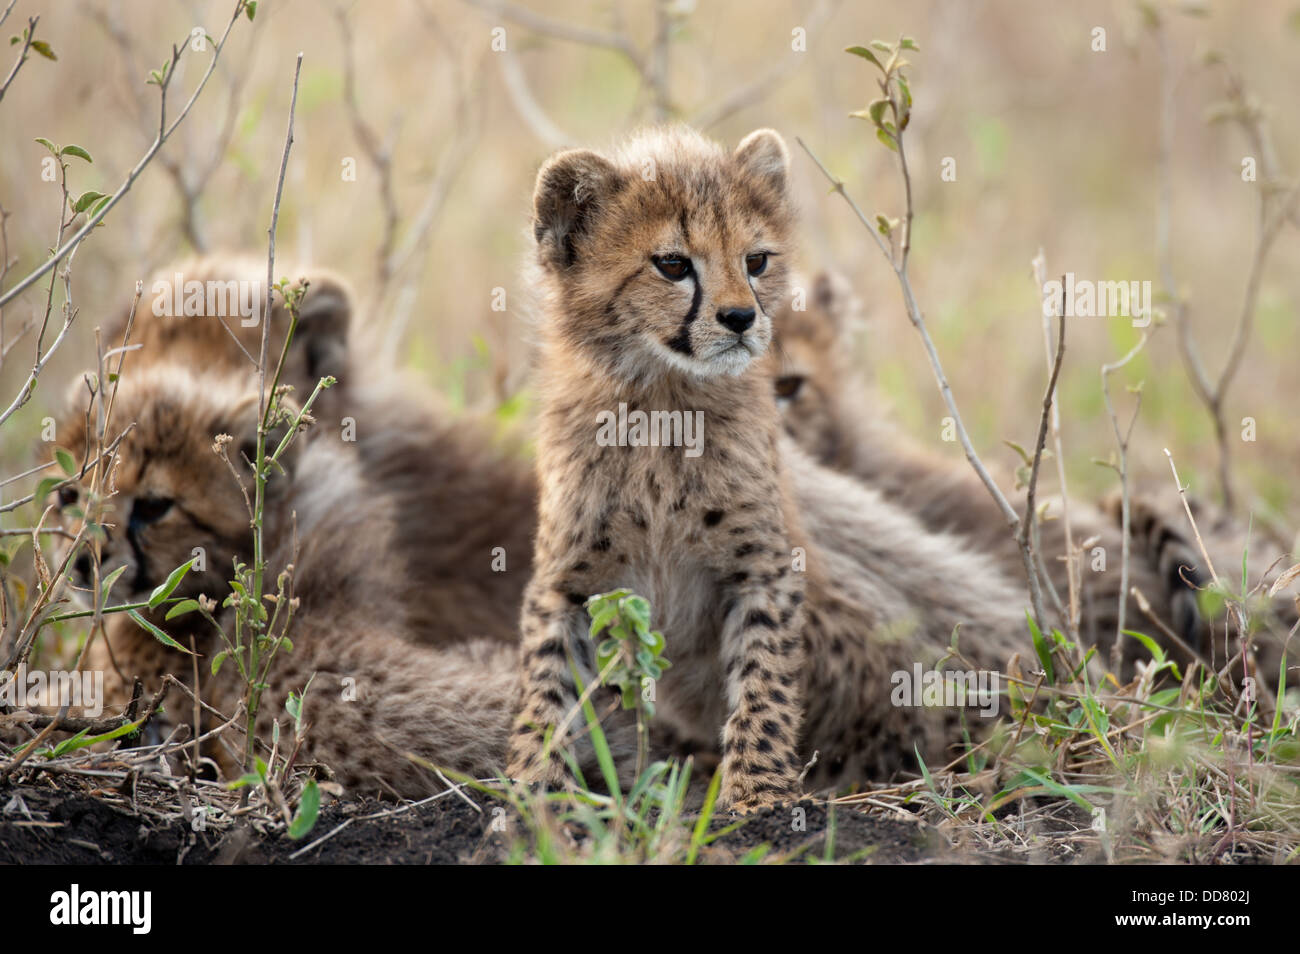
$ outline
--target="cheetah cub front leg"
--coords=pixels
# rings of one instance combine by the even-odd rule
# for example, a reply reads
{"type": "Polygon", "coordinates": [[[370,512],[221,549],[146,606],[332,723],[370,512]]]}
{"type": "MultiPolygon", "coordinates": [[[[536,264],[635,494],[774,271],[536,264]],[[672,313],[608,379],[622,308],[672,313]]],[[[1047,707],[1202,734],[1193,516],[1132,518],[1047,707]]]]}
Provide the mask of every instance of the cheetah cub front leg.
{"type": "MultiPolygon", "coordinates": [[[[569,665],[570,651],[582,652],[581,640],[574,637],[582,628],[582,609],[556,588],[535,577],[525,590],[522,622],[522,671],[521,697],[510,746],[507,772],[511,777],[527,782],[541,783],[552,789],[561,787],[567,775],[562,753],[565,745],[564,721],[577,703],[578,695],[569,665]]],[[[580,654],[576,660],[586,683],[594,676],[580,654]]]]}
{"type": "Polygon", "coordinates": [[[797,798],[800,767],[798,748],[802,714],[801,681],[806,649],[799,630],[802,587],[796,576],[779,567],[767,575],[779,575],[778,582],[769,587],[743,589],[735,597],[723,623],[721,652],[725,672],[728,716],[722,732],[722,785],[719,799],[724,807],[745,813],[797,798]]]}

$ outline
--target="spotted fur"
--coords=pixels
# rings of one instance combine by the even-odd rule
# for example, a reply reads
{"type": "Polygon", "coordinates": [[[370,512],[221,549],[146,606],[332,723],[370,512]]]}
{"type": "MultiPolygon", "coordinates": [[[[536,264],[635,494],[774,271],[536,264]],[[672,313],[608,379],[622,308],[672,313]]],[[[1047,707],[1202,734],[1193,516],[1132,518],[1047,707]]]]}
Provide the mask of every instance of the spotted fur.
{"type": "MultiPolygon", "coordinates": [[[[806,286],[798,309],[791,295],[774,316],[775,342],[770,367],[785,429],[809,454],[828,466],[858,478],[916,518],[930,531],[954,534],[979,552],[990,553],[1012,578],[1023,576],[1023,560],[999,510],[964,461],[940,458],[900,432],[868,394],[854,356],[862,306],[841,276],[823,271],[806,286]]],[[[1196,592],[1210,580],[1203,558],[1190,537],[1178,497],[1148,487],[1132,494],[1130,584],[1145,596],[1153,614],[1199,653],[1212,654],[1213,623],[1200,614],[1196,592]]],[[[1116,633],[1122,545],[1119,496],[1114,494],[1097,505],[1076,499],[1069,504],[1075,545],[1088,540],[1081,572],[1081,635],[1107,653],[1116,633]]],[[[1240,527],[1194,497],[1191,502],[1218,567],[1239,566],[1247,537],[1240,527]]],[[[1041,524],[1040,547],[1055,586],[1064,600],[1068,587],[1065,564],[1066,543],[1060,501],[1048,501],[1053,518],[1041,524]]],[[[1189,658],[1177,643],[1171,644],[1131,595],[1126,607],[1126,625],[1164,641],[1173,657],[1184,662],[1189,658]]],[[[1272,576],[1287,565],[1285,547],[1257,532],[1251,544],[1251,564],[1261,570],[1276,562],[1272,576]]],[[[1259,648],[1266,681],[1276,682],[1279,642],[1263,632],[1259,648]]],[[[1271,629],[1283,632],[1295,621],[1295,608],[1287,598],[1266,609],[1280,621],[1271,629]]],[[[1126,641],[1126,666],[1147,653],[1135,640],[1126,641]]]]}
{"type": "Polygon", "coordinates": [[[564,773],[560,749],[585,745],[579,732],[545,747],[547,729],[562,724],[578,695],[571,662],[586,685],[596,677],[583,602],[591,594],[626,586],[650,599],[673,663],[655,689],[661,716],[678,737],[721,747],[723,803],[742,811],[798,795],[800,772],[817,751],[812,784],[830,785],[895,773],[913,763],[914,745],[932,756],[954,738],[954,713],[902,711],[888,702],[891,672],[942,656],[958,621],[970,626],[977,657],[1000,666],[1023,623],[1018,588],[951,538],[931,534],[871,491],[821,468],[783,438],[769,378],[755,361],[771,340],[771,314],[786,295],[793,223],[785,143],[770,129],[753,132],[731,154],[686,128],[645,132],[609,156],[583,150],[560,153],[541,167],[533,203],[539,286],[544,290],[538,440],[541,499],[534,575],[526,591],[522,621],[523,689],[509,763],[512,775],[557,785],[564,773]],[[620,406],[647,411],[704,411],[705,435],[699,458],[686,457],[681,447],[597,445],[597,415],[620,406]],[[689,258],[687,272],[662,265],[689,258]],[[752,269],[753,256],[765,254],[765,267],[752,269]]]}
{"type": "MultiPolygon", "coordinates": [[[[381,376],[346,341],[352,308],[345,285],[329,276],[313,275],[283,379],[294,388],[289,400],[301,399],[324,373],[339,377],[315,423],[291,448],[285,474],[268,482],[269,580],[291,561],[298,608],[292,634],[294,650],[277,658],[258,726],[263,734],[282,713],[287,692],[311,685],[304,712],[311,727],[302,759],[324,762],[351,791],[419,795],[441,784],[404,753],[473,775],[501,769],[517,677],[516,626],[522,582],[529,571],[533,517],[532,480],[526,469],[493,449],[471,424],[455,421],[413,396],[419,390],[372,383],[381,376]],[[506,572],[492,572],[493,546],[506,546],[506,572]],[[354,418],[356,441],[343,440],[339,424],[344,415],[354,418]]],[[[138,311],[131,338],[143,348],[128,355],[112,418],[115,426],[133,425],[120,447],[106,510],[102,576],[122,567],[113,599],[140,601],[175,567],[203,548],[204,567],[187,575],[175,595],[223,598],[234,560],[251,561],[251,534],[241,488],[210,447],[216,434],[231,434],[230,454],[248,491],[257,383],[245,351],[258,352],[261,332],[228,321],[244,350],[212,316],[169,317],[138,311]]],[[[152,690],[165,672],[191,683],[190,659],[164,646],[124,616],[112,616],[91,650],[90,667],[104,670],[109,704],[124,704],[136,675],[152,690]]],[[[161,610],[146,615],[184,645],[196,639],[203,701],[233,714],[240,689],[232,662],[213,678],[208,665],[221,643],[196,613],[167,622],[161,610]]],[[[77,388],[56,432],[79,462],[88,454],[83,388],[77,388]]],[[[254,279],[256,266],[210,258],[165,271],[200,280],[254,279]]],[[[270,352],[279,355],[288,317],[278,308],[272,315],[270,352]]],[[[213,746],[208,753],[227,774],[237,769],[231,751],[213,746]]],[[[74,578],[86,585],[91,568],[87,559],[74,568],[74,578]]],[[[188,706],[173,704],[166,718],[187,721],[188,706]]],[[[107,326],[108,341],[121,337],[124,319],[107,326]]]]}

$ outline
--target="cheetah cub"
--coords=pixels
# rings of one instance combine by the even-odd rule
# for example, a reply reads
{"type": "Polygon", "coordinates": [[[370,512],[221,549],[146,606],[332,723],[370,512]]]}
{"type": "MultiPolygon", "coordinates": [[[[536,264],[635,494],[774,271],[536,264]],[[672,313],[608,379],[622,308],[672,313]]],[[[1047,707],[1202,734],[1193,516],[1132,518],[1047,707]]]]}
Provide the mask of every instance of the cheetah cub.
{"type": "Polygon", "coordinates": [[[582,738],[547,740],[548,727],[561,725],[578,697],[570,657],[586,686],[597,676],[583,606],[588,595],[625,586],[649,598],[673,665],[655,685],[658,718],[677,737],[721,748],[722,803],[745,812],[796,796],[802,767],[816,750],[822,757],[809,781],[835,784],[901,768],[914,750],[941,751],[948,715],[907,715],[889,705],[889,671],[933,658],[959,619],[991,613],[1007,633],[1024,624],[1018,591],[953,541],[932,535],[867,489],[825,472],[784,439],[769,377],[757,362],[772,338],[770,314],[785,297],[793,221],[786,146],[774,131],[756,130],[731,154],[688,129],[645,132],[609,157],[589,151],[563,151],[540,169],[534,199],[534,230],[545,315],[541,328],[538,457],[541,491],[534,574],[524,594],[521,701],[511,743],[510,774],[555,785],[563,779],[562,745],[586,753],[582,738]],[[607,427],[615,417],[630,424],[612,441],[607,427]],[[926,599],[936,579],[948,581],[942,597],[926,599]],[[651,432],[636,427],[644,412],[651,432]]]}
{"type": "Polygon", "coordinates": [[[778,429],[765,379],[744,372],[769,344],[772,329],[765,302],[775,305],[784,295],[793,214],[786,194],[787,150],[776,132],[756,130],[730,156],[688,130],[648,132],[611,159],[587,150],[560,153],[541,168],[534,197],[534,228],[547,312],[543,328],[538,463],[542,483],[534,575],[525,591],[522,621],[525,687],[512,748],[511,775],[555,783],[563,777],[563,761],[554,750],[543,760],[543,728],[561,723],[577,697],[565,650],[573,652],[588,682],[594,674],[583,605],[588,595],[624,585],[650,598],[674,662],[657,691],[661,700],[686,711],[689,723],[723,725],[722,800],[735,809],[749,809],[795,793],[803,647],[799,632],[803,577],[790,571],[794,515],[777,451],[778,429]],[[670,412],[684,422],[703,416],[705,430],[697,447],[598,444],[598,422],[620,412],[670,412]]]}

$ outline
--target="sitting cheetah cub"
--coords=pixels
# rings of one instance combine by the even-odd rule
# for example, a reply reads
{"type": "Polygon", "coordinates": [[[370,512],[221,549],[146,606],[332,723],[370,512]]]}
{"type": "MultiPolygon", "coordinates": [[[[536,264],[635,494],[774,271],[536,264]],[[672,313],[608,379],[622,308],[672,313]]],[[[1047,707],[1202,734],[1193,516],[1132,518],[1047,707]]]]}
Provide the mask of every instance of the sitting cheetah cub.
{"type": "MultiPolygon", "coordinates": [[[[587,686],[596,676],[583,605],[587,595],[625,586],[649,598],[673,665],[655,687],[659,718],[680,736],[722,746],[722,803],[739,812],[796,797],[802,767],[819,750],[815,780],[829,784],[860,779],[867,770],[897,771],[914,749],[938,750],[952,713],[906,714],[889,704],[889,671],[932,659],[962,619],[995,620],[991,631],[1007,635],[1023,627],[1023,594],[955,541],[926,531],[869,490],[821,469],[784,439],[769,379],[757,362],[772,338],[770,312],[785,298],[793,222],[786,146],[773,130],[754,131],[730,154],[687,128],[645,132],[609,157],[589,151],[560,152],[540,169],[534,199],[534,231],[546,315],[541,330],[538,460],[541,494],[534,574],[524,595],[522,697],[511,743],[510,774],[555,785],[563,779],[562,738],[548,748],[546,727],[560,725],[578,697],[570,656],[587,686]],[[634,422],[637,412],[678,414],[683,427],[642,441],[634,428],[612,441],[598,431],[616,416],[634,422]]],[[[987,637],[982,644],[1001,653],[1010,643],[987,637]]]]}

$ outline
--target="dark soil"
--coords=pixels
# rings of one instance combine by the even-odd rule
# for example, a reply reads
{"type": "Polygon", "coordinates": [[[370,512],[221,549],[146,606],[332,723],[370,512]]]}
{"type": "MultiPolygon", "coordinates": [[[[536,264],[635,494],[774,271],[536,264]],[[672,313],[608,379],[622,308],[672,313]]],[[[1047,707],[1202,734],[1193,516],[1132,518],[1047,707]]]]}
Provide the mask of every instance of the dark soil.
{"type": "MultiPolygon", "coordinates": [[[[460,798],[445,798],[393,815],[394,804],[371,801],[343,801],[324,806],[314,831],[297,843],[278,831],[259,831],[258,822],[242,822],[221,830],[194,831],[180,816],[142,807],[133,810],[123,798],[106,799],[75,786],[49,784],[0,787],[0,864],[144,864],[148,865],[273,864],[489,864],[505,862],[521,830],[519,819],[503,815],[506,831],[493,831],[493,805],[484,805],[482,813],[460,798]],[[306,848],[341,825],[345,826],[315,847],[306,848]]],[[[870,815],[841,806],[834,811],[833,858],[877,864],[996,860],[953,854],[933,831],[920,824],[870,815]]],[[[760,845],[770,845],[765,858],[801,861],[825,859],[829,812],[824,804],[805,802],[803,823],[795,824],[792,808],[777,808],[750,818],[741,828],[724,836],[702,853],[701,862],[735,862],[760,845]]],[[[731,822],[732,818],[717,819],[715,829],[731,822]]]]}

